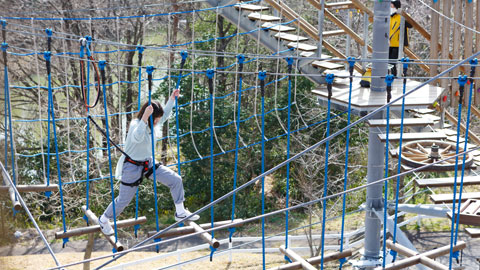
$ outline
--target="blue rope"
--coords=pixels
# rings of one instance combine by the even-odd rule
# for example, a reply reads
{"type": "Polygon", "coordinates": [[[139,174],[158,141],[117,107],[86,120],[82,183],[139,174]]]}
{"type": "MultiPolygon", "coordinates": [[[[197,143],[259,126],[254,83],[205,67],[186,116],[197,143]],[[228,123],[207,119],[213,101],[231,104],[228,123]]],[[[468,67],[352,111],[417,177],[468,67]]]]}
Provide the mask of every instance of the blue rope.
{"type": "MultiPolygon", "coordinates": [[[[239,82],[238,97],[237,113],[236,126],[236,133],[235,150],[234,173],[233,186],[233,190],[235,190],[237,186],[237,175],[238,163],[239,141],[240,128],[241,112],[241,101],[242,95],[243,77],[242,73],[243,69],[243,66],[245,59],[244,55],[239,54],[241,55],[237,55],[238,65],[239,82]]],[[[232,223],[235,218],[235,208],[236,192],[232,196],[232,208],[231,217],[232,223]]],[[[229,230],[229,241],[232,242],[232,237],[235,232],[235,227],[231,227],[227,230],[229,230]]]]}
{"type": "MultiPolygon", "coordinates": [[[[177,149],[178,169],[178,173],[181,177],[181,161],[180,144],[180,140],[179,131],[180,127],[179,122],[179,115],[178,98],[179,97],[175,96],[175,108],[176,128],[176,135],[177,149]]],[[[178,76],[178,78],[175,89],[174,91],[180,87],[181,80],[182,76],[182,70],[186,61],[187,56],[188,58],[188,54],[185,50],[180,53],[181,54],[181,58],[182,58],[180,66],[180,72],[178,76]]]]}
{"type": "MultiPolygon", "coordinates": [[[[459,158],[457,155],[455,159],[454,181],[453,190],[452,214],[451,221],[451,239],[450,248],[449,265],[449,269],[453,268],[452,267],[452,258],[454,257],[458,259],[458,252],[453,252],[453,245],[456,245],[457,235],[453,232],[455,232],[455,219],[456,197],[457,187],[458,165],[459,158]]],[[[460,90],[458,109],[457,127],[456,150],[455,152],[458,156],[460,145],[461,119],[464,91],[464,87],[468,80],[467,75],[459,76],[458,81],[460,87],[459,92],[460,90]]],[[[468,132],[465,137],[465,141],[467,144],[468,132]]],[[[458,207],[460,211],[460,206],[461,202],[459,201],[458,207]]],[[[462,175],[464,172],[464,168],[462,165],[462,175]]]]}
{"type": "MultiPolygon", "coordinates": [[[[107,136],[106,140],[107,144],[107,149],[109,165],[109,174],[111,189],[112,204],[113,208],[113,212],[116,213],[115,208],[114,182],[112,168],[111,152],[110,143],[109,126],[108,117],[105,117],[106,132],[107,136]]],[[[100,69],[102,78],[103,95],[103,99],[104,109],[105,115],[108,115],[107,100],[106,95],[105,76],[105,70],[106,62],[104,61],[99,61],[98,65],[100,69]]],[[[117,225],[116,214],[114,214],[114,218],[113,219],[114,223],[115,241],[116,243],[118,240],[117,225]]]]}
{"type": "MultiPolygon", "coordinates": [[[[349,97],[348,106],[347,113],[348,111],[347,118],[347,125],[350,125],[351,117],[351,103],[352,93],[353,77],[353,73],[355,62],[355,58],[351,57],[347,58],[349,65],[350,80],[349,91],[349,97]]],[[[346,191],[348,184],[348,178],[347,180],[348,172],[348,160],[350,133],[350,129],[347,129],[346,140],[345,158],[344,175],[344,183],[343,190],[346,191]]],[[[341,252],[343,251],[344,229],[345,222],[346,200],[346,194],[343,195],[342,212],[341,234],[340,251],[341,252]]],[[[342,269],[343,265],[346,261],[343,259],[340,260],[340,265],[339,269],[342,269]]]]}
{"type": "MultiPolygon", "coordinates": [[[[210,129],[210,185],[210,199],[212,203],[214,200],[214,145],[213,137],[214,127],[213,118],[214,114],[213,99],[213,93],[214,89],[213,82],[215,71],[214,69],[209,69],[205,72],[208,79],[209,88],[210,96],[210,129]]],[[[210,213],[211,215],[211,228],[215,227],[214,226],[214,207],[212,204],[210,213]]],[[[214,249],[211,247],[210,261],[212,261],[214,249]]],[[[214,236],[214,230],[211,233],[213,240],[214,236]]]]}
{"type": "MultiPolygon", "coordinates": [[[[330,137],[331,103],[332,89],[334,78],[334,74],[326,74],[326,79],[328,94],[327,117],[327,122],[326,137],[330,137]]],[[[327,203],[327,199],[323,200],[322,219],[321,254],[321,270],[324,266],[324,258],[325,236],[326,213],[327,203]]],[[[327,140],[325,148],[325,157],[324,180],[324,197],[328,195],[328,172],[329,156],[329,152],[330,142],[327,140]]],[[[288,209],[288,204],[287,207],[288,209]]]]}
{"type": "MultiPolygon", "coordinates": [[[[47,66],[48,80],[49,91],[48,92],[48,108],[49,120],[51,116],[52,127],[54,136],[55,147],[56,159],[57,170],[59,190],[61,203],[61,208],[63,228],[64,232],[66,232],[65,212],[63,194],[63,190],[61,176],[60,158],[58,152],[57,136],[56,131],[56,127],[53,102],[53,94],[51,88],[51,65],[50,61],[51,57],[51,52],[47,51],[43,54],[46,61],[47,66]]],[[[50,121],[48,127],[48,145],[50,145],[50,121]]],[[[63,238],[63,248],[65,245],[68,241],[68,238],[63,238]]],[[[50,154],[49,152],[48,163],[48,176],[50,172],[49,167],[50,154]]]]}
{"type": "MultiPolygon", "coordinates": [[[[260,81],[261,95],[261,153],[261,173],[263,174],[265,170],[265,107],[265,84],[264,84],[266,76],[266,71],[259,71],[258,77],[260,81]]],[[[265,219],[266,218],[262,217],[262,255],[263,269],[265,270],[266,263],[265,258],[266,254],[265,253],[265,219]]],[[[263,177],[261,178],[262,184],[262,209],[261,214],[263,215],[265,212],[265,201],[264,186],[265,178],[263,177]]]]}
{"type": "MultiPolygon", "coordinates": [[[[142,74],[142,70],[141,65],[142,67],[142,62],[144,47],[139,45],[139,46],[135,47],[138,52],[138,67],[139,65],[138,74],[138,93],[137,110],[140,110],[141,106],[141,88],[142,74]]],[[[136,192],[135,211],[135,220],[138,220],[139,204],[139,190],[138,187],[136,192]]],[[[134,234],[137,239],[138,236],[138,231],[140,227],[140,224],[136,224],[135,226],[134,224],[134,234]]]]}
{"type": "MultiPolygon", "coordinates": [[[[388,188],[388,179],[384,184],[384,201],[383,234],[383,255],[382,268],[385,268],[386,260],[386,242],[387,222],[388,188]]],[[[389,136],[390,120],[389,122],[390,116],[390,106],[388,106],[386,113],[386,134],[385,157],[385,170],[384,177],[386,178],[388,177],[388,173],[389,165],[388,167],[389,155],[389,136]]],[[[387,75],[385,81],[387,85],[387,103],[389,103],[391,99],[391,90],[392,84],[394,80],[394,75],[387,75]]]]}
{"type": "MultiPolygon", "coordinates": [[[[404,74],[403,85],[402,96],[403,94],[402,101],[401,114],[400,135],[399,142],[398,157],[397,170],[397,174],[401,173],[402,150],[403,138],[404,125],[405,109],[405,96],[407,80],[405,76],[406,70],[408,66],[409,58],[403,58],[402,60],[404,63],[404,74]]],[[[396,243],[397,226],[398,218],[398,204],[399,196],[400,182],[401,180],[399,175],[396,179],[395,207],[393,235],[393,243],[396,243]]],[[[390,253],[393,257],[392,261],[393,263],[396,259],[397,252],[393,250],[390,250],[390,253]]]]}
{"type": "MultiPolygon", "coordinates": [[[[292,80],[289,74],[288,78],[288,100],[287,104],[288,108],[287,115],[287,149],[286,158],[289,159],[290,157],[290,146],[291,124],[291,96],[292,80]]],[[[290,207],[289,206],[290,180],[290,162],[286,166],[286,208],[290,207]]],[[[285,211],[285,248],[288,249],[288,241],[289,219],[289,211],[285,211]]],[[[287,64],[287,69],[288,74],[292,73],[293,66],[294,60],[291,56],[286,58],[287,64]]],[[[285,257],[288,261],[292,261],[286,255],[285,257]]]]}

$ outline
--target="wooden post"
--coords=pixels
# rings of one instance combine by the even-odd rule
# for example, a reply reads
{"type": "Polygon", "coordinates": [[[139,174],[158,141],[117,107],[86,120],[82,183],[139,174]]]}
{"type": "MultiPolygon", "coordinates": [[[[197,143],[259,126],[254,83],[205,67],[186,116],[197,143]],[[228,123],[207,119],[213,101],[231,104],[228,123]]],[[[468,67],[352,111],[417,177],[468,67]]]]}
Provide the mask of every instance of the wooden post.
{"type": "MultiPolygon", "coordinates": [[[[476,10],[475,15],[476,13],[476,32],[477,30],[476,37],[476,47],[475,51],[480,51],[480,34],[477,32],[480,32],[480,1],[478,0],[476,1],[476,10]]],[[[480,103],[480,93],[477,91],[480,90],[480,80],[475,80],[475,84],[474,91],[475,101],[474,103],[477,107],[480,103]]],[[[476,69],[476,73],[475,77],[480,77],[480,69],[478,66],[476,69]]],[[[473,4],[471,8],[473,9],[473,4]]]]}
{"type": "Polygon", "coordinates": [[[214,238],[197,224],[195,222],[191,221],[186,221],[185,223],[189,226],[193,227],[196,232],[204,232],[200,234],[200,237],[205,241],[209,243],[212,247],[216,249],[217,248],[220,246],[220,242],[214,238]]]}
{"type": "MultiPolygon", "coordinates": [[[[58,191],[58,185],[56,184],[52,184],[48,186],[44,185],[17,185],[16,187],[19,192],[39,192],[54,191],[58,191]]],[[[0,186],[0,192],[6,192],[10,189],[9,188],[8,186],[0,186]]]]}
{"type": "Polygon", "coordinates": [[[22,207],[19,201],[16,197],[15,191],[14,190],[11,186],[9,182],[9,181],[5,180],[8,178],[2,170],[2,175],[5,186],[8,190],[10,198],[12,202],[13,208],[15,211],[19,211],[23,208],[22,207]]]}
{"type": "MultiPolygon", "coordinates": [[[[441,59],[448,59],[449,52],[450,48],[449,44],[450,38],[450,31],[451,25],[449,20],[443,17],[442,22],[442,42],[441,59]]],[[[443,3],[443,8],[442,12],[447,18],[451,18],[451,4],[452,4],[450,0],[444,0],[443,3]]],[[[451,100],[450,105],[455,107],[456,101],[455,92],[450,89],[449,93],[450,93],[451,100]]],[[[449,89],[449,80],[443,78],[440,82],[442,88],[449,89]]],[[[444,71],[449,67],[445,65],[440,65],[440,71],[444,71]]],[[[444,75],[447,76],[451,73],[444,75]]]]}
{"type": "MultiPolygon", "coordinates": [[[[431,15],[431,29],[430,50],[430,60],[438,59],[439,54],[438,50],[439,32],[439,14],[437,13],[440,9],[440,1],[436,1],[436,2],[432,0],[432,5],[431,5],[433,9],[431,15]]],[[[431,65],[430,68],[430,76],[433,77],[438,74],[438,66],[436,65],[431,65]]]]}
{"type": "MultiPolygon", "coordinates": [[[[461,34],[462,30],[458,24],[454,23],[453,26],[453,60],[460,60],[462,57],[462,50],[460,46],[461,42],[461,34]]],[[[454,20],[461,23],[463,18],[461,10],[462,5],[462,1],[454,1],[454,20]]],[[[459,68],[454,69],[451,73],[454,77],[459,75],[459,68]]],[[[443,48],[442,51],[443,53],[443,48]]]]}
{"type": "MultiPolygon", "coordinates": [[[[190,234],[195,232],[195,229],[191,226],[182,226],[184,227],[173,228],[155,237],[156,238],[161,238],[172,237],[190,234]]],[[[229,224],[233,225],[228,227],[239,227],[243,225],[243,223],[237,223],[239,222],[243,220],[244,219],[234,219],[233,223],[231,220],[225,221],[214,222],[214,228],[217,227],[229,224]]],[[[205,223],[203,224],[198,224],[198,227],[199,226],[204,230],[211,228],[211,223],[205,223]]],[[[152,232],[148,232],[148,236],[150,237],[158,232],[154,231],[150,231],[152,232]]]]}
{"type": "MultiPolygon", "coordinates": [[[[99,225],[92,225],[92,226],[67,230],[66,232],[60,231],[62,232],[56,232],[55,235],[55,239],[60,239],[87,234],[91,234],[96,232],[100,232],[101,230],[99,225]]],[[[146,216],[142,216],[137,219],[133,219],[135,218],[125,220],[117,221],[117,228],[120,228],[133,226],[138,224],[142,224],[147,222],[146,216]]]]}
{"type": "MultiPolygon", "coordinates": [[[[464,58],[466,58],[470,57],[473,53],[473,32],[467,29],[465,29],[465,38],[464,42],[465,46],[464,58]]],[[[465,2],[465,25],[470,28],[473,28],[473,19],[474,21],[473,15],[474,5],[473,1],[469,3],[469,1],[467,0],[465,2]]],[[[468,104],[469,95],[467,94],[465,95],[464,96],[464,104],[468,104]]],[[[470,71],[469,65],[466,66],[469,68],[465,69],[468,71],[467,75],[469,75],[469,71],[470,71]]],[[[472,98],[474,98],[474,95],[472,95],[472,98]]],[[[468,93],[468,90],[465,92],[468,93]]],[[[474,104],[473,101],[472,104],[474,104]]],[[[467,87],[469,86],[468,84],[467,87]]],[[[470,88],[465,88],[468,89],[470,88]]]]}
{"type": "MultiPolygon", "coordinates": [[[[348,257],[352,255],[352,251],[350,250],[346,250],[342,252],[337,252],[325,255],[323,259],[323,263],[329,262],[334,260],[338,260],[342,258],[348,257]]],[[[287,264],[272,268],[268,270],[287,270],[302,269],[302,266],[300,262],[294,262],[287,264]]],[[[316,256],[305,260],[312,265],[317,265],[321,263],[321,256],[316,256]]]]}
{"type": "MultiPolygon", "coordinates": [[[[87,217],[90,223],[97,225],[99,225],[97,216],[89,209],[87,211],[86,206],[82,206],[82,209],[85,214],[87,217]]],[[[124,250],[124,246],[118,241],[115,241],[115,236],[113,235],[108,236],[108,235],[103,234],[103,231],[102,233],[117,251],[122,251],[124,250]]]]}
{"type": "MultiPolygon", "coordinates": [[[[94,243],[94,234],[92,233],[88,235],[88,241],[86,247],[85,253],[84,255],[84,259],[90,259],[91,257],[92,252],[94,243]]],[[[83,265],[83,270],[90,270],[90,262],[85,262],[83,265]]]]}
{"type": "Polygon", "coordinates": [[[293,261],[300,263],[303,269],[308,270],[316,270],[316,268],[305,260],[300,256],[290,249],[286,249],[284,245],[282,245],[281,247],[280,245],[280,250],[283,254],[287,256],[293,261]]]}

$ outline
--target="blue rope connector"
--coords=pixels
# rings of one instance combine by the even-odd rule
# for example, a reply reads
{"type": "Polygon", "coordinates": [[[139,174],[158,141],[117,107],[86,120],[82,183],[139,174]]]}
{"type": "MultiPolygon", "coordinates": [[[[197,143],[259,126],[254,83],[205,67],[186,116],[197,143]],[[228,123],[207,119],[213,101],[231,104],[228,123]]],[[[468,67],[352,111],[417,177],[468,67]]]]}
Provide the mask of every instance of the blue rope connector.
{"type": "Polygon", "coordinates": [[[49,51],[45,51],[44,53],[44,57],[46,61],[50,61],[51,59],[51,52],[49,51]]]}
{"type": "Polygon", "coordinates": [[[151,75],[153,72],[155,68],[152,66],[147,66],[146,69],[147,74],[151,75]]]}
{"type": "Polygon", "coordinates": [[[50,191],[46,191],[45,194],[46,197],[49,198],[50,198],[52,192],[50,191]]]}
{"type": "Polygon", "coordinates": [[[53,33],[52,29],[48,28],[46,28],[45,31],[48,37],[51,37],[53,33]]]}
{"type": "Polygon", "coordinates": [[[458,79],[458,82],[460,86],[465,86],[465,85],[467,82],[467,77],[468,79],[467,75],[463,75],[463,76],[460,75],[458,79]]]}
{"type": "Polygon", "coordinates": [[[230,232],[229,235],[229,240],[231,244],[232,241],[232,237],[235,232],[236,232],[236,228],[234,227],[230,227],[232,228],[228,228],[229,232],[230,232]]]}
{"type": "Polygon", "coordinates": [[[9,46],[8,43],[4,42],[1,44],[1,47],[2,51],[6,52],[9,46]]]}
{"type": "Polygon", "coordinates": [[[84,214],[83,218],[86,222],[88,226],[89,222],[88,217],[85,215],[84,214]]]}
{"type": "Polygon", "coordinates": [[[408,68],[408,64],[410,61],[411,60],[407,57],[405,57],[401,59],[401,61],[403,64],[403,68],[406,69],[408,68]]]}
{"type": "Polygon", "coordinates": [[[287,57],[286,60],[288,65],[293,65],[294,61],[293,57],[287,57]]]}
{"type": "Polygon", "coordinates": [[[394,80],[394,75],[390,74],[386,76],[385,81],[387,85],[387,86],[391,86],[394,80]]]}
{"type": "Polygon", "coordinates": [[[345,258],[341,258],[339,259],[340,265],[340,267],[344,265],[347,261],[347,259],[345,258]]]}
{"type": "Polygon", "coordinates": [[[139,44],[136,48],[136,49],[140,55],[141,54],[144,52],[145,48],[144,46],[140,45],[139,44]]]}
{"type": "Polygon", "coordinates": [[[390,250],[390,252],[388,252],[392,255],[393,259],[392,257],[392,262],[396,262],[395,261],[397,254],[398,253],[394,250],[390,250]]]}
{"type": "Polygon", "coordinates": [[[328,85],[329,84],[333,84],[334,78],[335,78],[334,74],[330,73],[328,74],[327,74],[325,79],[328,85]]]}
{"type": "Polygon", "coordinates": [[[258,76],[259,80],[263,81],[264,79],[265,81],[266,75],[266,71],[259,71],[258,76]]]}
{"type": "Polygon", "coordinates": [[[137,238],[138,237],[137,232],[140,227],[140,224],[136,224],[135,226],[134,224],[134,230],[135,238],[137,238]]]}
{"type": "Polygon", "coordinates": [[[349,64],[350,67],[353,67],[355,64],[356,59],[353,57],[348,57],[347,60],[349,64]]]}
{"type": "Polygon", "coordinates": [[[69,238],[63,238],[62,248],[65,248],[66,244],[69,242],[69,238]]]}
{"type": "MultiPolygon", "coordinates": [[[[160,242],[161,240],[161,238],[155,238],[154,241],[156,243],[160,242]]],[[[156,247],[156,252],[159,253],[159,246],[158,245],[154,246],[156,247]]]]}
{"type": "Polygon", "coordinates": [[[0,24],[1,24],[3,28],[5,28],[7,24],[6,20],[0,20],[0,24]]]}
{"type": "Polygon", "coordinates": [[[217,249],[212,246],[210,246],[210,251],[211,249],[210,256],[210,261],[214,260],[213,259],[213,255],[214,253],[217,249]]]}
{"type": "Polygon", "coordinates": [[[454,251],[452,254],[452,258],[454,258],[458,260],[460,253],[459,251],[454,251]]]}
{"type": "Polygon", "coordinates": [[[86,37],[85,35],[85,39],[89,42],[93,41],[92,40],[92,37],[87,35],[86,37]]]}
{"type": "Polygon", "coordinates": [[[114,254],[118,252],[115,248],[112,248],[112,253],[114,253],[114,254]]]}
{"type": "Polygon", "coordinates": [[[214,69],[207,69],[206,74],[206,76],[210,79],[212,79],[214,75],[214,69]]]}
{"type": "Polygon", "coordinates": [[[178,224],[178,227],[184,227],[184,223],[182,222],[178,224]]]}
{"type": "Polygon", "coordinates": [[[471,65],[476,66],[478,65],[478,60],[476,57],[475,59],[471,59],[470,62],[471,65]]]}
{"type": "Polygon", "coordinates": [[[292,263],[292,261],[289,257],[285,255],[284,258],[287,262],[292,263]]]}
{"type": "Polygon", "coordinates": [[[243,54],[239,54],[238,56],[237,54],[237,59],[239,63],[239,64],[243,64],[245,60],[245,56],[243,54]]]}
{"type": "Polygon", "coordinates": [[[105,70],[106,65],[106,61],[104,60],[102,60],[98,62],[98,67],[99,65],[100,70],[103,70],[101,71],[105,70]]]}
{"type": "Polygon", "coordinates": [[[186,51],[181,51],[180,53],[182,60],[185,60],[188,56],[188,52],[186,51]]]}

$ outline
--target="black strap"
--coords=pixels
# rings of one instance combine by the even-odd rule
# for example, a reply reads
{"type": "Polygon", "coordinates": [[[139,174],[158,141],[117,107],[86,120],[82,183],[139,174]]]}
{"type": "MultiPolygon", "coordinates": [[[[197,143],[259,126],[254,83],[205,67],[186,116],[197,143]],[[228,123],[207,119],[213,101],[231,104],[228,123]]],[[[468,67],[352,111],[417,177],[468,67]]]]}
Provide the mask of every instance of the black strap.
{"type": "MultiPolygon", "coordinates": [[[[148,169],[145,172],[145,169],[143,170],[139,179],[132,183],[128,183],[121,181],[121,184],[131,187],[136,187],[140,185],[143,181],[143,177],[148,178],[153,174],[153,165],[152,167],[148,169]]],[[[155,165],[155,169],[159,169],[158,168],[161,164],[162,163],[158,163],[155,165]]],[[[135,164],[135,163],[129,161],[125,161],[125,162],[129,162],[135,164]]],[[[148,161],[146,161],[147,163],[148,165],[148,161]]]]}

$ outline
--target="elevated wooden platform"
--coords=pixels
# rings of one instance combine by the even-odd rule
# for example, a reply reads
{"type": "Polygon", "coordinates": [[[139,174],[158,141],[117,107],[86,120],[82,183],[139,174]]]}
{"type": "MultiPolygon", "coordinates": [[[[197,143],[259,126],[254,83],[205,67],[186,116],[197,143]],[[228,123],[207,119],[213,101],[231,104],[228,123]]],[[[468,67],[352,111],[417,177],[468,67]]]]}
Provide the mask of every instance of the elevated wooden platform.
{"type": "MultiPolygon", "coordinates": [[[[403,125],[406,127],[424,127],[430,125],[434,125],[434,121],[430,119],[422,118],[404,118],[403,125]]],[[[385,119],[368,119],[367,124],[371,127],[386,127],[387,125],[387,120],[385,119]]],[[[395,119],[390,119],[389,122],[389,126],[392,127],[399,127],[401,124],[401,119],[397,118],[395,119]]]]}
{"type": "MultiPolygon", "coordinates": [[[[382,105],[386,104],[386,92],[381,92],[373,91],[369,88],[360,87],[361,74],[355,72],[353,76],[359,76],[353,79],[352,90],[352,112],[358,115],[364,115],[382,105]]],[[[427,108],[437,101],[445,90],[439,87],[428,85],[407,96],[405,100],[405,109],[427,108]]],[[[332,104],[335,109],[344,111],[348,109],[349,86],[349,75],[347,71],[333,72],[328,73],[334,73],[336,76],[332,90],[332,104]],[[343,78],[338,77],[343,76],[343,78]]],[[[317,95],[321,105],[326,106],[328,101],[328,95],[327,86],[324,85],[312,91],[313,94],[317,95]]],[[[401,80],[395,80],[392,86],[392,99],[399,97],[403,94],[403,85],[401,80]]],[[[419,81],[407,80],[407,92],[421,84],[419,81]]],[[[391,110],[401,110],[402,101],[400,100],[391,106],[391,110]]]]}
{"type": "MultiPolygon", "coordinates": [[[[426,187],[453,187],[454,181],[454,177],[449,177],[451,178],[441,178],[419,179],[415,179],[416,185],[423,188],[426,187]]],[[[463,183],[464,186],[473,185],[480,185],[480,177],[478,176],[464,176],[463,183]]],[[[461,184],[460,183],[461,177],[457,177],[457,185],[461,184]]]]}
{"type": "MultiPolygon", "coordinates": [[[[452,203],[453,201],[453,194],[433,194],[429,196],[433,203],[437,204],[446,203],[452,203]]],[[[469,199],[480,199],[480,192],[473,192],[469,193],[463,192],[462,195],[462,202],[464,202],[468,200],[469,199]]],[[[456,199],[458,203],[458,194],[457,192],[456,199]]]]}

